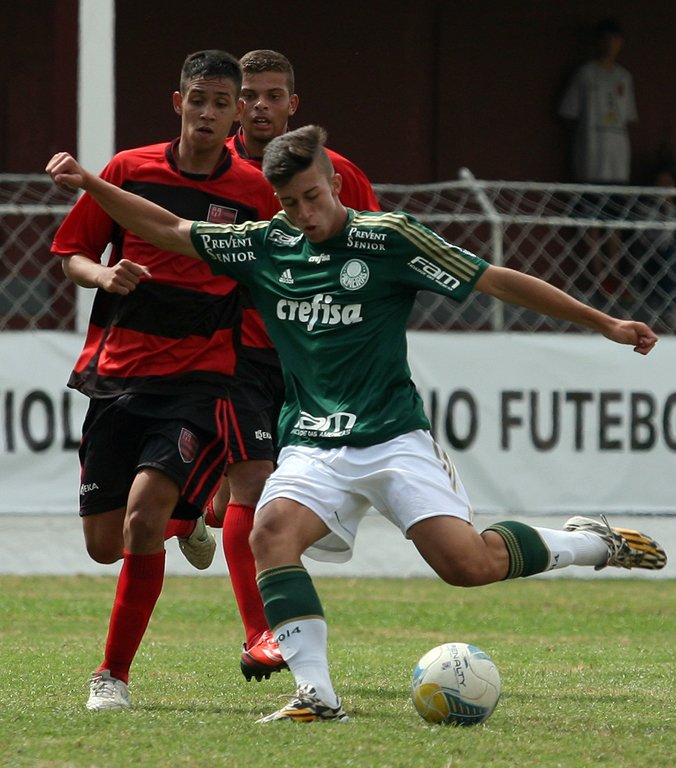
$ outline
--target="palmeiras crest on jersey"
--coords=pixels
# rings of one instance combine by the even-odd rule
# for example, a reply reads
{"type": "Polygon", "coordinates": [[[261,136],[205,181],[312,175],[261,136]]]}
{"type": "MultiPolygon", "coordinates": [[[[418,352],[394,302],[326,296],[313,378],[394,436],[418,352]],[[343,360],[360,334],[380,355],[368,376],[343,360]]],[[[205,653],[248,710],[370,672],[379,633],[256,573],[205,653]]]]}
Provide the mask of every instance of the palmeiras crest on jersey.
{"type": "Polygon", "coordinates": [[[195,459],[199,446],[199,440],[192,432],[185,428],[182,428],[179,436],[178,445],[179,453],[184,463],[192,463],[195,459]]]}
{"type": "Polygon", "coordinates": [[[212,223],[230,224],[234,224],[236,221],[238,213],[236,209],[223,206],[211,203],[209,207],[207,218],[206,220],[212,223]]]}
{"type": "Polygon", "coordinates": [[[369,269],[365,262],[358,259],[350,259],[341,269],[339,278],[341,286],[350,291],[359,289],[367,283],[370,275],[369,269]]]}

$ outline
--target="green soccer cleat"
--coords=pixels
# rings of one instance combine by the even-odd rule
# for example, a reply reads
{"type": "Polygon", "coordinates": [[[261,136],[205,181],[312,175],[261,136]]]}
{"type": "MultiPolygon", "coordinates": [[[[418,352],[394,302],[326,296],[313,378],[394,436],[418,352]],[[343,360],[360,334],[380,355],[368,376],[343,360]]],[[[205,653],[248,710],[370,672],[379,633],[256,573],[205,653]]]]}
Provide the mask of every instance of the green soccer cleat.
{"type": "Polygon", "coordinates": [[[667,559],[664,549],[654,540],[648,536],[635,530],[620,528],[611,528],[605,516],[601,515],[602,523],[586,517],[576,516],[569,519],[563,529],[567,531],[589,532],[599,535],[608,546],[609,554],[607,562],[603,564],[595,566],[595,570],[599,570],[608,566],[614,566],[628,569],[639,568],[654,570],[662,569],[666,565],[667,559]]]}

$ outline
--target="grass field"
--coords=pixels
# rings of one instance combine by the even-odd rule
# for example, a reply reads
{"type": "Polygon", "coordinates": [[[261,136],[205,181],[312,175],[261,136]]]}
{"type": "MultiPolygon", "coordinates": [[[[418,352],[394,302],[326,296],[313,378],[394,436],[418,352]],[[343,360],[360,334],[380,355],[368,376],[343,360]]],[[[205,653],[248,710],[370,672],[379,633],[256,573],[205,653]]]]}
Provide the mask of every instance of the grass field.
{"type": "Polygon", "coordinates": [[[192,767],[281,768],[316,766],[323,768],[585,768],[601,766],[670,768],[676,764],[676,582],[665,580],[521,580],[473,590],[454,589],[432,580],[317,579],[330,625],[330,651],[334,682],[352,719],[346,724],[255,724],[256,717],[277,708],[294,687],[288,671],[260,684],[246,683],[237,668],[241,631],[227,579],[169,577],[131,673],[132,711],[90,714],[84,707],[89,673],[100,661],[115,583],[110,577],[0,577],[0,766],[15,768],[192,767]],[[484,725],[465,729],[426,725],[415,712],[408,695],[409,676],[417,658],[430,647],[447,640],[471,641],[491,654],[502,675],[503,695],[494,714],[484,725]]]}

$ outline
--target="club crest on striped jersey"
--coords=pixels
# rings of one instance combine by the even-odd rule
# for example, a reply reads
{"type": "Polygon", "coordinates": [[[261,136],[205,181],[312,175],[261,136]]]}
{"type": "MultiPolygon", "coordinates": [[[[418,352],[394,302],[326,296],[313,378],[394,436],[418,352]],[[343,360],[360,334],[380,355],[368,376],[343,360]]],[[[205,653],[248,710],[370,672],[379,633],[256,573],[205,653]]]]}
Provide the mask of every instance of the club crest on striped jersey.
{"type": "Polygon", "coordinates": [[[237,210],[232,208],[211,203],[209,207],[208,212],[207,219],[205,219],[211,223],[228,224],[234,224],[237,219],[237,210]]]}
{"type": "Polygon", "coordinates": [[[179,453],[184,463],[192,463],[195,459],[199,446],[199,441],[195,434],[186,428],[182,428],[179,436],[178,445],[179,453]]]}
{"type": "Polygon", "coordinates": [[[341,286],[347,290],[353,291],[361,288],[369,281],[370,272],[366,263],[358,259],[351,259],[341,268],[339,279],[341,286]]]}

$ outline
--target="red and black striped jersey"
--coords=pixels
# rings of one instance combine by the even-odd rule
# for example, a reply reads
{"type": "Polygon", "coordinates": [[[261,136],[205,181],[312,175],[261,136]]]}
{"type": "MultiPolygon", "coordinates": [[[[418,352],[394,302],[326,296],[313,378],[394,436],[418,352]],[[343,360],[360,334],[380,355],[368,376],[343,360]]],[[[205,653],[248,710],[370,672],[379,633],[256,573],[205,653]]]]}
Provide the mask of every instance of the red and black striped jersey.
{"type": "MultiPolygon", "coordinates": [[[[340,199],[345,206],[357,210],[380,211],[380,206],[369,179],[363,171],[346,158],[333,150],[326,148],[336,173],[341,174],[342,180],[340,199]]],[[[261,318],[251,301],[247,290],[242,288],[243,313],[242,322],[242,355],[250,359],[271,363],[273,358],[267,350],[273,347],[261,318]]],[[[244,142],[241,126],[237,133],[227,139],[226,143],[232,154],[238,156],[260,170],[262,169],[262,157],[253,157],[249,155],[244,142]]]]}
{"type": "MultiPolygon", "coordinates": [[[[98,263],[110,243],[109,265],[123,258],[147,266],[152,275],[127,296],[96,290],[84,347],[67,384],[93,398],[114,397],[127,392],[186,393],[224,397],[236,363],[236,339],[241,319],[241,299],[235,282],[225,276],[215,278],[207,266],[196,259],[158,249],[125,230],[120,229],[87,193],[81,196],[54,236],[52,252],[61,257],[80,253],[98,263]]],[[[234,223],[271,218],[280,209],[269,184],[249,164],[226,149],[222,163],[208,176],[182,172],[174,161],[178,140],[119,152],[100,174],[104,179],[155,202],[179,216],[193,220],[234,223]]]]}

